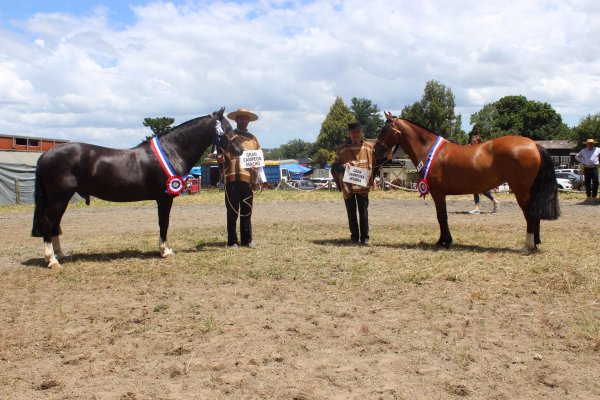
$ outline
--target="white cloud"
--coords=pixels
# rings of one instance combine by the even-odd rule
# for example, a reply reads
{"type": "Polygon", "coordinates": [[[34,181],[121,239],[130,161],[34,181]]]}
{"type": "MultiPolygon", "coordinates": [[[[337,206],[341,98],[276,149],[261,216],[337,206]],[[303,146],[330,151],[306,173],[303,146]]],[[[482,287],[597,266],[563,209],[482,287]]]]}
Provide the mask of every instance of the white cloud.
{"type": "Polygon", "coordinates": [[[131,25],[118,28],[110,20],[110,9],[98,8],[86,17],[57,13],[37,14],[24,21],[17,21],[18,30],[0,30],[0,132],[65,138],[117,147],[135,146],[147,133],[141,122],[146,116],[173,116],[178,123],[226,106],[229,110],[243,106],[255,110],[262,118],[251,126],[265,147],[277,146],[295,137],[313,141],[335,96],[342,96],[348,103],[351,97],[369,97],[383,109],[396,112],[420,98],[426,81],[434,78],[450,87],[456,95],[457,111],[462,113],[464,122],[484,105],[506,95],[524,95],[533,100],[549,102],[572,125],[583,116],[600,111],[600,8],[595,1],[459,1],[450,3],[439,1],[339,1],[289,2],[265,0],[238,4],[230,2],[187,2],[184,6],[161,2],[132,6],[136,18],[131,25]]]}

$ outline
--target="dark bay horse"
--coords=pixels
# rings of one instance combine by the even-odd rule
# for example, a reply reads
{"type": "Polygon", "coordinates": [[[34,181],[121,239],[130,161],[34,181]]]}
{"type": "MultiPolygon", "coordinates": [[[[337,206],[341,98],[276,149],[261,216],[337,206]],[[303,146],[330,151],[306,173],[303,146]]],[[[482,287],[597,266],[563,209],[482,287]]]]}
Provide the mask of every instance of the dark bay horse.
{"type": "MultiPolygon", "coordinates": [[[[167,234],[170,212],[173,202],[173,195],[166,190],[168,175],[159,162],[150,142],[146,141],[131,149],[115,149],[80,143],[69,143],[54,147],[39,157],[36,170],[35,205],[32,233],[33,237],[44,237],[44,255],[49,268],[60,266],[57,258],[64,257],[60,245],[59,236],[61,232],[60,222],[72,196],[76,193],[85,198],[88,205],[91,195],[107,201],[122,202],[153,200],[157,201],[160,233],[159,242],[159,249],[161,256],[166,257],[174,253],[167,243],[167,234]]],[[[185,176],[209,146],[214,145],[237,156],[243,152],[243,145],[223,115],[225,108],[211,115],[190,120],[157,137],[165,156],[177,176],[185,176]]]]}
{"type": "MultiPolygon", "coordinates": [[[[440,231],[439,246],[449,248],[452,242],[452,237],[447,223],[446,195],[482,193],[504,182],[508,182],[525,217],[527,224],[527,231],[524,251],[529,252],[535,251],[540,243],[540,219],[555,220],[560,214],[554,165],[546,150],[530,139],[518,136],[504,136],[477,145],[463,146],[444,140],[434,153],[426,179],[429,191],[435,203],[440,231]]],[[[395,117],[386,112],[386,122],[379,135],[375,147],[375,155],[377,159],[382,159],[385,153],[397,145],[401,146],[416,167],[421,163],[426,165],[438,136],[429,130],[409,121],[395,117]]]]}

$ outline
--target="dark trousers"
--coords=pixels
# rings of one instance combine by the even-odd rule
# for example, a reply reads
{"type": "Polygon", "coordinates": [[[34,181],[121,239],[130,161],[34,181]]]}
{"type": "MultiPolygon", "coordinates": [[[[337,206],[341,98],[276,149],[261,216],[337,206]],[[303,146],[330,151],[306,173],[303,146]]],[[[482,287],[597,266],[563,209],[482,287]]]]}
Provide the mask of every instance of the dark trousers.
{"type": "MultiPolygon", "coordinates": [[[[483,195],[492,201],[494,201],[494,198],[490,191],[489,191],[481,193],[483,194],[483,195]]],[[[474,202],[475,204],[479,204],[480,200],[480,197],[478,193],[475,193],[474,196],[474,202]]]]}
{"type": "Polygon", "coordinates": [[[597,195],[599,183],[598,174],[598,167],[587,168],[587,166],[584,170],[584,177],[587,197],[596,197],[597,195]]]}
{"type": "Polygon", "coordinates": [[[226,191],[225,196],[225,202],[227,210],[227,228],[228,236],[227,245],[238,244],[236,229],[238,214],[240,218],[240,227],[241,245],[247,245],[252,242],[252,234],[251,219],[253,196],[253,192],[250,184],[245,182],[227,182],[225,186],[226,191]]]}
{"type": "Polygon", "coordinates": [[[352,194],[350,198],[345,199],[345,204],[347,212],[350,232],[351,232],[351,239],[354,243],[360,241],[364,243],[369,237],[368,214],[368,207],[369,203],[368,194],[352,194]],[[358,210],[358,222],[357,219],[357,208],[358,210]],[[359,229],[359,224],[360,226],[360,232],[359,229]]]}

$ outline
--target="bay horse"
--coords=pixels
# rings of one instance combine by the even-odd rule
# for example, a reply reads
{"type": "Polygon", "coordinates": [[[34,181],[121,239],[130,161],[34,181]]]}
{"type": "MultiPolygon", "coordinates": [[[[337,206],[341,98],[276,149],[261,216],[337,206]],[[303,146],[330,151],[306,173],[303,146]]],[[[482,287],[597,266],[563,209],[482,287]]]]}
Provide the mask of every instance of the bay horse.
{"type": "Polygon", "coordinates": [[[518,136],[509,136],[499,137],[480,144],[465,146],[438,139],[438,135],[419,125],[385,112],[386,121],[376,140],[375,157],[380,161],[386,152],[400,145],[416,166],[429,164],[425,187],[421,192],[429,190],[435,204],[440,231],[440,236],[437,245],[449,248],[452,242],[452,238],[448,224],[446,201],[446,195],[482,193],[505,182],[509,184],[524,215],[527,225],[524,252],[534,252],[540,242],[540,220],[556,220],[560,214],[556,179],[553,162],[546,150],[529,138],[518,136]],[[440,146],[433,147],[439,142],[440,146]]]}
{"type": "MultiPolygon", "coordinates": [[[[90,204],[90,196],[113,202],[129,202],[145,200],[155,200],[158,208],[159,236],[159,250],[162,258],[174,254],[167,241],[170,212],[174,196],[167,190],[168,170],[160,161],[151,141],[146,141],[131,149],[116,149],[81,143],[68,143],[51,148],[39,158],[36,169],[35,202],[32,236],[44,238],[44,256],[49,268],[60,267],[58,259],[63,258],[59,237],[61,233],[60,222],[72,196],[77,193],[86,200],[86,204],[90,204]]],[[[238,157],[243,151],[242,143],[223,114],[226,109],[222,108],[217,112],[185,122],[158,136],[156,140],[173,173],[180,177],[186,175],[211,144],[238,157]]]]}

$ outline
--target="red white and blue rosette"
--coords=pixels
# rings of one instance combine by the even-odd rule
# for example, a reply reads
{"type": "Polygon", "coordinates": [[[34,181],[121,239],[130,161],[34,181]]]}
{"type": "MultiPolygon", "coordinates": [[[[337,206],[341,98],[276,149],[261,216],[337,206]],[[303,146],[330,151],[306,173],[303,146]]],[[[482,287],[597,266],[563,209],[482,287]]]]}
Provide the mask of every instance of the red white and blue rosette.
{"type": "MultiPolygon", "coordinates": [[[[441,136],[438,136],[431,149],[429,153],[422,173],[422,177],[417,183],[417,188],[419,192],[421,197],[425,198],[428,193],[430,189],[427,181],[427,177],[432,166],[436,155],[439,149],[445,141],[441,136]]],[[[420,162],[418,168],[419,170],[422,165],[422,162],[420,162]]]]}
{"type": "Polygon", "coordinates": [[[159,162],[163,170],[168,177],[166,184],[166,192],[174,196],[178,196],[182,193],[185,188],[185,183],[182,177],[178,176],[169,161],[163,149],[157,136],[154,136],[151,141],[151,147],[159,162]]]}
{"type": "Polygon", "coordinates": [[[424,179],[419,179],[417,183],[417,188],[420,194],[420,197],[424,197],[424,199],[429,192],[429,187],[427,181],[424,179]]]}
{"type": "Polygon", "coordinates": [[[168,178],[166,185],[167,192],[171,194],[172,195],[177,196],[181,194],[185,187],[185,184],[183,178],[175,175],[168,178]]]}

